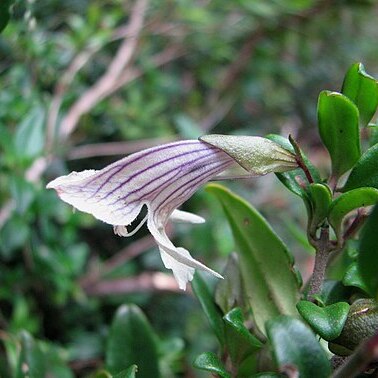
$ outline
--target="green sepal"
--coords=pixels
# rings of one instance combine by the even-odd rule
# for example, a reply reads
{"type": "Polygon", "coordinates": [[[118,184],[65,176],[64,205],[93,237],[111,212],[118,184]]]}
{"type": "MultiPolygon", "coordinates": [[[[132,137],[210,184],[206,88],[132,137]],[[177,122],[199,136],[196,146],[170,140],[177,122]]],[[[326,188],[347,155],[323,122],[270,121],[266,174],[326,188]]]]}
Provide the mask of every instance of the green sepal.
{"type": "Polygon", "coordinates": [[[222,317],[223,315],[219,307],[215,303],[210,291],[205,282],[198,272],[196,272],[193,279],[192,284],[192,288],[201,305],[204,312],[210,324],[210,325],[219,341],[220,344],[223,348],[225,345],[225,336],[224,323],[222,317]]]}
{"type": "Polygon", "coordinates": [[[359,113],[355,104],[345,96],[337,92],[323,91],[319,94],[318,107],[318,124],[320,136],[330,155],[332,163],[332,175],[337,178],[347,171],[352,168],[360,156],[360,143],[358,119],[359,119],[359,113]]]}
{"type": "Polygon", "coordinates": [[[367,126],[374,115],[376,111],[378,103],[378,82],[372,77],[365,72],[365,69],[362,63],[354,63],[349,69],[346,74],[342,87],[342,93],[355,103],[359,111],[360,119],[360,126],[367,126]]]}
{"type": "Polygon", "coordinates": [[[328,218],[330,224],[334,230],[336,235],[337,239],[340,240],[342,231],[342,222],[345,216],[350,212],[354,210],[359,208],[373,205],[378,202],[378,189],[365,187],[363,188],[354,189],[345,193],[341,194],[338,198],[334,200],[330,207],[328,218]]]}
{"type": "Polygon", "coordinates": [[[228,373],[223,364],[218,357],[218,356],[211,352],[206,352],[201,354],[194,360],[193,366],[197,368],[202,370],[207,371],[222,378],[231,378],[231,375],[228,373]]]}
{"type": "Polygon", "coordinates": [[[295,306],[299,298],[299,288],[296,275],[293,268],[293,259],[287,248],[263,217],[246,201],[220,185],[212,184],[207,186],[207,191],[212,194],[218,199],[222,206],[232,230],[236,246],[236,251],[239,255],[241,275],[245,290],[248,294],[247,303],[252,310],[256,326],[260,331],[264,333],[264,325],[266,321],[281,314],[296,315],[297,311],[295,306]]]}
{"type": "Polygon", "coordinates": [[[365,283],[367,290],[371,297],[378,299],[378,275],[377,271],[378,263],[378,205],[376,205],[363,227],[360,238],[359,252],[357,260],[358,264],[358,270],[364,283],[365,283]]]}
{"type": "Polygon", "coordinates": [[[362,187],[373,187],[378,189],[378,143],[368,149],[360,158],[355,165],[350,173],[348,178],[344,186],[341,190],[342,192],[346,192],[350,190],[362,187]]]}
{"type": "Polygon", "coordinates": [[[325,340],[330,341],[338,337],[341,333],[349,311],[349,304],[345,302],[340,302],[324,307],[320,307],[309,301],[300,301],[297,305],[298,311],[315,332],[325,340]]]}
{"type": "Polygon", "coordinates": [[[295,318],[287,316],[279,316],[267,322],[266,327],[268,338],[270,342],[274,359],[279,370],[287,366],[294,366],[298,371],[298,375],[302,378],[329,378],[331,371],[331,367],[327,356],[310,328],[301,321],[295,318]]]}

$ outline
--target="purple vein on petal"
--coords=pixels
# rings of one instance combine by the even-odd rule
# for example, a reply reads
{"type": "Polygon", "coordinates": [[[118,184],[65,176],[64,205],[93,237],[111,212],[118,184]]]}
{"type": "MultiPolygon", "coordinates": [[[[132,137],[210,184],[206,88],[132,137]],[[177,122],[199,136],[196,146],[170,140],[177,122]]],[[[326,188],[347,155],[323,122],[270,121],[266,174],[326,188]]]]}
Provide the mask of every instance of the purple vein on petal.
{"type": "MultiPolygon", "coordinates": [[[[94,175],[93,179],[88,181],[85,186],[90,185],[94,181],[107,174],[112,171],[112,173],[106,178],[93,194],[92,197],[96,195],[114,176],[121,173],[121,171],[125,169],[132,170],[132,165],[139,162],[142,159],[154,153],[159,153],[164,150],[170,149],[177,150],[177,146],[178,147],[202,144],[198,141],[193,141],[191,142],[178,142],[169,144],[165,146],[155,147],[149,150],[144,152],[136,153],[133,158],[129,157],[124,158],[120,161],[114,163],[103,169],[103,172],[99,172],[94,175]],[[113,168],[119,168],[113,173],[113,168]]],[[[120,184],[121,186],[128,182],[135,175],[127,177],[129,178],[126,181],[120,184]]],[[[118,188],[118,187],[113,189],[115,192],[118,188]]],[[[171,160],[176,157],[170,157],[171,160]]],[[[159,162],[164,164],[164,161],[159,162]]],[[[113,191],[109,193],[110,195],[113,191]]]]}
{"type": "Polygon", "coordinates": [[[118,202],[122,201],[136,193],[140,193],[143,189],[151,185],[156,184],[153,188],[146,192],[140,194],[140,196],[127,202],[129,204],[138,201],[147,196],[153,193],[156,189],[161,189],[164,184],[172,180],[171,174],[178,171],[174,177],[178,180],[191,172],[187,172],[186,173],[183,168],[188,165],[192,165],[196,164],[202,160],[206,159],[214,154],[214,151],[212,151],[205,155],[196,158],[188,163],[177,166],[163,173],[156,177],[152,180],[146,183],[140,187],[129,192],[124,196],[119,198],[113,202],[108,205],[113,205],[118,202]],[[161,182],[158,180],[168,176],[167,180],[161,182]],[[181,177],[179,174],[180,172],[185,172],[181,177]]]}
{"type": "MultiPolygon", "coordinates": [[[[176,155],[155,163],[147,167],[142,169],[130,176],[125,180],[120,183],[114,188],[110,191],[106,193],[107,194],[100,199],[105,199],[114,194],[118,190],[122,188],[125,184],[129,183],[137,177],[158,166],[163,164],[168,163],[173,160],[179,158],[189,155],[197,153],[204,152],[210,149],[206,147],[207,148],[202,148],[195,150],[189,151],[176,155]]],[[[115,173],[106,179],[106,180],[96,191],[93,196],[97,194],[106,183],[108,183],[110,180],[117,173],[115,173]]]]}
{"type": "MultiPolygon", "coordinates": [[[[201,175],[196,179],[192,180],[192,179],[187,180],[185,183],[181,183],[180,190],[176,190],[170,193],[155,207],[158,208],[162,208],[168,201],[172,202],[176,198],[182,197],[183,192],[186,193],[189,189],[189,191],[194,190],[203,183],[207,181],[211,177],[218,172],[226,168],[233,162],[226,161],[211,169],[201,175]],[[172,196],[172,194],[173,193],[176,195],[172,196]]],[[[185,201],[180,199],[179,204],[185,201]]],[[[212,163],[208,166],[213,165],[218,163],[212,163]]],[[[177,207],[175,206],[171,205],[174,207],[177,207]]]]}

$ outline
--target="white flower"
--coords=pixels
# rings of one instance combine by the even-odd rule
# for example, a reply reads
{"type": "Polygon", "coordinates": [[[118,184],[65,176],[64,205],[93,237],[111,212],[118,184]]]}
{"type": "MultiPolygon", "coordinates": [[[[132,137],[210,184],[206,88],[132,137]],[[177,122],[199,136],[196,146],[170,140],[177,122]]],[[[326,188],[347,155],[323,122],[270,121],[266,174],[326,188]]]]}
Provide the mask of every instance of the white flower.
{"type": "MultiPolygon", "coordinates": [[[[147,227],[157,242],[164,265],[172,270],[180,288],[185,289],[187,282],[192,280],[195,269],[202,269],[222,279],[220,275],[193,258],[186,249],[174,246],[166,235],[165,228],[168,219],[186,221],[193,223],[201,223],[205,220],[195,215],[177,210],[199,187],[232,165],[238,158],[211,144],[196,140],[189,140],[167,144],[152,148],[133,154],[110,165],[100,170],[86,170],[59,177],[48,184],[47,188],[55,189],[62,200],[72,205],[78,210],[92,214],[96,218],[112,225],[116,234],[122,236],[129,236],[133,234],[147,221],[147,227]],[[135,220],[144,205],[148,208],[146,218],[130,233],[126,227],[135,220]]],[[[248,144],[244,148],[251,149],[256,144],[256,140],[252,139],[252,146],[248,144]]],[[[257,138],[261,145],[261,139],[268,141],[263,138],[257,138]]],[[[273,142],[267,141],[269,145],[273,142]]]]}

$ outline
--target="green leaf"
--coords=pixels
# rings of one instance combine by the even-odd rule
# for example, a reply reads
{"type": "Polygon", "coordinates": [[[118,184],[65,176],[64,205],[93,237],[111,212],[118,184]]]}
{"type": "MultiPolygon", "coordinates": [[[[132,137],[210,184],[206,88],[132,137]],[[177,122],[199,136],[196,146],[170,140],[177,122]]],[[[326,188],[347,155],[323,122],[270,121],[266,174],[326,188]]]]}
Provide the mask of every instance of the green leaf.
{"type": "Polygon", "coordinates": [[[378,157],[378,144],[376,144],[371,147],[362,155],[353,168],[342,190],[344,192],[361,187],[373,187],[378,189],[378,163],[377,165],[378,157]]]}
{"type": "Polygon", "coordinates": [[[0,31],[1,33],[8,23],[10,18],[10,14],[9,10],[11,5],[13,2],[12,0],[2,0],[0,3],[0,31]]]}
{"type": "Polygon", "coordinates": [[[228,312],[235,307],[240,307],[244,308],[244,304],[246,295],[243,288],[242,283],[238,260],[238,255],[235,253],[230,253],[226,266],[222,274],[225,279],[217,281],[215,292],[215,301],[222,310],[224,314],[228,312]]]}
{"type": "Polygon", "coordinates": [[[312,212],[311,221],[309,226],[311,235],[315,234],[317,228],[326,218],[328,214],[329,208],[332,201],[332,195],[331,191],[327,185],[316,183],[309,185],[309,191],[311,200],[312,212]]]}
{"type": "Polygon", "coordinates": [[[195,360],[193,364],[196,368],[207,371],[211,373],[215,374],[222,378],[231,378],[231,376],[226,370],[222,363],[219,359],[214,353],[210,352],[205,352],[198,356],[195,360]]]}
{"type": "Polygon", "coordinates": [[[331,372],[331,368],[327,356],[315,336],[310,329],[299,320],[288,316],[281,316],[266,322],[267,334],[273,350],[273,356],[279,370],[288,365],[297,368],[300,378],[328,378],[331,372]]]}
{"type": "Polygon", "coordinates": [[[42,153],[44,145],[45,138],[44,133],[44,128],[45,112],[43,108],[39,107],[35,107],[27,114],[23,120],[17,127],[14,140],[15,148],[18,155],[24,158],[33,158],[42,153]]]}
{"type": "Polygon", "coordinates": [[[101,370],[97,372],[96,373],[95,378],[134,378],[136,377],[136,373],[138,369],[136,365],[132,365],[127,369],[120,372],[114,375],[113,375],[109,372],[105,370],[101,370]]]}
{"type": "Polygon", "coordinates": [[[293,262],[286,247],[264,218],[247,202],[220,185],[213,184],[207,186],[207,190],[218,198],[223,208],[232,230],[240,259],[240,268],[245,289],[248,294],[248,303],[252,310],[256,325],[264,333],[264,325],[266,321],[280,314],[288,314],[293,315],[297,314],[295,306],[299,297],[299,290],[296,275],[293,269],[293,262]]]}
{"type": "Polygon", "coordinates": [[[361,232],[358,259],[358,269],[370,295],[375,298],[378,298],[378,273],[377,275],[378,259],[378,205],[376,205],[365,224],[361,232]]]}
{"type": "Polygon", "coordinates": [[[376,111],[378,103],[378,82],[372,77],[365,72],[364,66],[360,63],[354,63],[349,69],[344,79],[342,89],[342,93],[355,103],[359,111],[360,119],[360,126],[367,126],[374,115],[376,111]]]}
{"type": "Polygon", "coordinates": [[[336,177],[338,177],[354,166],[360,156],[360,146],[358,120],[359,115],[357,107],[353,102],[343,95],[336,92],[324,91],[320,93],[318,104],[318,125],[321,138],[330,155],[332,163],[332,174],[336,177]]]}
{"type": "Polygon", "coordinates": [[[249,331],[244,324],[243,316],[240,308],[235,308],[225,315],[223,319],[224,319],[226,326],[226,341],[227,349],[230,355],[233,364],[237,366],[250,355],[257,351],[261,348],[263,344],[254,336],[249,331]]]}
{"type": "Polygon", "coordinates": [[[113,378],[135,378],[138,371],[138,367],[135,365],[133,365],[129,367],[129,368],[114,375],[113,378]]]}
{"type": "Polygon", "coordinates": [[[116,374],[134,364],[138,365],[138,377],[147,378],[160,376],[158,365],[158,356],[156,342],[156,337],[153,330],[141,310],[136,305],[122,305],[117,311],[111,326],[106,348],[106,367],[112,374],[116,374]]]}
{"type": "Polygon", "coordinates": [[[17,378],[37,378],[46,376],[47,372],[44,356],[38,344],[28,332],[24,331],[21,335],[21,348],[17,372],[17,378]]]}
{"type": "Polygon", "coordinates": [[[221,345],[223,347],[225,344],[224,323],[222,317],[223,315],[218,307],[215,303],[211,294],[205,282],[200,275],[196,272],[193,279],[192,284],[192,288],[195,294],[200,302],[203,309],[208,319],[211,326],[221,345]]]}
{"type": "Polygon", "coordinates": [[[340,302],[324,307],[320,307],[309,301],[300,301],[297,305],[297,309],[301,315],[316,333],[320,335],[324,340],[330,341],[338,337],[341,333],[348,315],[350,305],[345,302],[340,302]]]}
{"type": "Polygon", "coordinates": [[[356,287],[362,290],[367,293],[368,293],[369,290],[365,283],[359,270],[359,266],[358,266],[357,262],[353,262],[349,267],[346,272],[344,276],[342,281],[345,286],[351,286],[356,287]]]}
{"type": "Polygon", "coordinates": [[[350,212],[361,207],[371,206],[378,202],[378,189],[365,187],[367,188],[362,188],[354,189],[345,193],[341,194],[338,198],[334,200],[330,207],[328,219],[330,224],[333,228],[338,240],[341,236],[343,218],[350,212]]]}

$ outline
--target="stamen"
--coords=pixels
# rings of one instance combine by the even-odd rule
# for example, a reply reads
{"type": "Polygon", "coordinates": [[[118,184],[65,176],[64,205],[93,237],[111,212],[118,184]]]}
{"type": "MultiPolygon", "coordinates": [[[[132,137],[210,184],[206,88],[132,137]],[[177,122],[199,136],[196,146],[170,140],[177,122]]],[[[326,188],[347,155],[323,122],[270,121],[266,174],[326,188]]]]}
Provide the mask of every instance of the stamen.
{"type": "Polygon", "coordinates": [[[131,231],[129,233],[126,226],[114,226],[114,233],[120,236],[127,237],[133,236],[133,235],[139,231],[139,230],[144,224],[147,220],[148,218],[148,214],[146,214],[142,221],[131,231]],[[122,231],[118,229],[121,227],[122,227],[122,231]]]}

